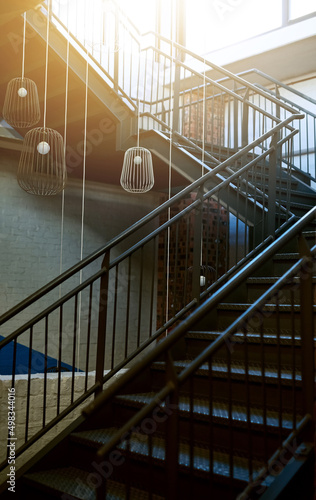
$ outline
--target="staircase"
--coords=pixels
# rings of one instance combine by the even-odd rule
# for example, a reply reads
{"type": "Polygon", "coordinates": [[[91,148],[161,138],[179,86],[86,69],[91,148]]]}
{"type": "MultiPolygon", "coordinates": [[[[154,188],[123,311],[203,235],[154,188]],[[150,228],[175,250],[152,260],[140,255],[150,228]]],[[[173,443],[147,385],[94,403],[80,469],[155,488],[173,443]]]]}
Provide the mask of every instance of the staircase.
{"type": "MultiPolygon", "coordinates": [[[[165,166],[172,159],[179,192],[92,255],[70,269],[0,318],[0,324],[9,328],[12,321],[20,321],[0,343],[0,349],[12,345],[14,354],[20,341],[49,355],[53,337],[58,353],[56,417],[49,419],[45,414],[49,398],[47,368],[44,372],[43,421],[37,434],[30,431],[30,417],[34,403],[32,399],[32,355],[30,359],[25,400],[26,416],[23,444],[16,451],[19,458],[66,417],[84,404],[81,415],[17,469],[16,497],[79,499],[161,498],[292,499],[302,498],[313,499],[314,379],[315,263],[315,171],[298,168],[293,150],[298,132],[294,124],[305,119],[301,108],[280,100],[277,96],[195,56],[197,61],[222,74],[217,81],[177,60],[180,81],[189,81],[188,87],[174,94],[171,106],[168,85],[149,102],[146,96],[147,87],[160,89],[161,67],[174,60],[173,47],[164,53],[151,46],[145,49],[144,67],[135,65],[139,75],[144,75],[154,60],[157,71],[134,92],[120,77],[120,62],[115,59],[103,70],[91,54],[87,58],[93,65],[90,90],[117,124],[115,129],[116,149],[123,150],[135,143],[135,103],[140,101],[142,124],[141,140],[165,166]],[[80,301],[88,305],[80,318],[81,344],[86,354],[82,367],[84,386],[79,397],[75,397],[76,372],[74,363],[69,385],[69,405],[61,407],[62,364],[74,360],[78,342],[77,321],[80,301]],[[213,114],[203,133],[186,119],[188,108],[191,117],[201,115],[212,110],[213,114]],[[72,359],[64,358],[65,329],[72,359]],[[72,283],[84,270],[86,278],[73,288],[72,283]],[[40,312],[32,315],[32,306],[41,302],[40,312]],[[93,384],[88,377],[92,365],[96,372],[93,384]],[[97,272],[95,265],[102,257],[102,266],[97,272]],[[102,92],[101,79],[108,84],[102,92]]],[[[60,59],[65,53],[65,38],[60,29],[62,22],[54,17],[51,44],[60,59]]],[[[86,60],[76,52],[72,70],[82,80],[86,60]]],[[[44,40],[44,25],[37,26],[30,12],[28,21],[44,40]]],[[[3,498],[10,497],[6,480],[0,486],[3,498]]],[[[15,362],[13,357],[12,387],[16,383],[15,362]]],[[[8,463],[5,459],[0,468],[6,473],[8,463]]],[[[85,44],[74,40],[82,51],[85,44]]]]}

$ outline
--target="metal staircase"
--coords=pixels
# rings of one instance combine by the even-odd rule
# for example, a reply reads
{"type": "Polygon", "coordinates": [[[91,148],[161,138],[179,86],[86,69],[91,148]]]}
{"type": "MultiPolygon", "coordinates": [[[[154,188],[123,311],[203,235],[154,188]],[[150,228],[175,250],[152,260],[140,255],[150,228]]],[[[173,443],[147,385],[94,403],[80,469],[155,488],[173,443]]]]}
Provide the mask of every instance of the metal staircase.
{"type": "MultiPolygon", "coordinates": [[[[20,342],[47,355],[56,350],[58,360],[56,414],[52,419],[45,415],[50,395],[47,391],[48,371],[44,368],[43,417],[36,432],[32,433],[32,354],[29,358],[22,445],[15,451],[22,464],[17,472],[16,497],[80,499],[129,498],[202,498],[249,499],[300,498],[303,482],[305,499],[313,498],[315,255],[315,172],[311,159],[307,168],[295,162],[299,146],[304,150],[304,134],[296,126],[309,120],[299,106],[218,67],[160,36],[160,44],[142,46],[140,35],[121,12],[117,20],[117,34],[132,39],[140,58],[113,50],[102,68],[102,51],[88,51],[84,40],[76,39],[76,32],[70,34],[74,56],[72,69],[81,79],[87,59],[92,68],[90,88],[116,123],[116,149],[120,151],[135,144],[137,105],[140,101],[141,143],[166,165],[172,156],[172,167],[186,186],[141,220],[11,310],[0,318],[6,338],[0,342],[0,350],[13,345],[12,387],[17,374],[14,354],[20,342]],[[39,440],[71,414],[74,422],[61,432],[57,432],[49,444],[33,454],[39,440]],[[68,404],[62,408],[62,363],[72,364],[68,404]],[[79,342],[81,347],[80,368],[84,383],[79,397],[75,390],[78,374],[75,367],[79,342]],[[191,57],[190,64],[182,61],[184,53],[191,57]],[[88,374],[95,369],[93,384],[88,374]],[[31,460],[22,460],[31,451],[31,460]],[[72,285],[83,274],[79,285],[72,285]]],[[[58,57],[64,59],[67,33],[62,2],[56,2],[52,17],[51,44],[58,57]]],[[[44,40],[45,7],[40,13],[28,12],[28,22],[44,40]]],[[[0,487],[3,497],[9,496],[5,479],[0,487]]],[[[1,469],[6,473],[8,462],[2,453],[1,469]]],[[[313,146],[308,133],[308,152],[313,146]]]]}

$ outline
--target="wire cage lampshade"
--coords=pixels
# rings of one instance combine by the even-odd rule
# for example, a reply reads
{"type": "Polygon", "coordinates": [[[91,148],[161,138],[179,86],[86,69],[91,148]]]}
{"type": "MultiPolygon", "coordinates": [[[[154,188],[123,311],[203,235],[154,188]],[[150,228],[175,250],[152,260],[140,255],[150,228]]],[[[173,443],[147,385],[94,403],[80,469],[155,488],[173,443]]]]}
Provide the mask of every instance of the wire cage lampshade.
{"type": "Polygon", "coordinates": [[[143,193],[148,191],[154,186],[154,177],[152,157],[151,152],[145,148],[137,146],[129,149],[125,152],[122,171],[120,181],[122,187],[127,191],[133,193],[143,193]]]}
{"type": "Polygon", "coordinates": [[[63,139],[61,135],[56,131],[49,128],[40,127],[31,130],[26,133],[24,140],[18,168],[17,177],[18,183],[22,189],[31,194],[46,196],[51,195],[56,195],[64,189],[67,177],[63,139]]]}
{"type": "Polygon", "coordinates": [[[17,128],[25,128],[33,126],[40,120],[40,107],[36,83],[28,78],[22,77],[18,77],[11,80],[8,84],[5,97],[2,115],[8,124],[17,128]]]}

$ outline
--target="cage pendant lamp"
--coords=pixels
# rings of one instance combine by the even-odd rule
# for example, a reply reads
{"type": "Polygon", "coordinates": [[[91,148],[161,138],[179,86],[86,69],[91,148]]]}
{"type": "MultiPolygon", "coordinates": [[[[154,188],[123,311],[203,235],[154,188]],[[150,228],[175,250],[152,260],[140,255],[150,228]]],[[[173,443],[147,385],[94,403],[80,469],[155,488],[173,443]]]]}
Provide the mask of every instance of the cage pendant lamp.
{"type": "Polygon", "coordinates": [[[52,129],[43,127],[39,127],[31,130],[26,133],[20,158],[17,175],[17,179],[18,183],[22,189],[31,194],[46,196],[51,195],[56,195],[64,189],[67,178],[64,149],[63,138],[58,132],[52,129]]]}
{"type": "Polygon", "coordinates": [[[148,191],[154,186],[154,179],[152,157],[151,153],[148,149],[137,146],[129,149],[125,152],[123,165],[120,182],[123,188],[127,191],[133,193],[143,193],[148,191]]]}
{"type": "Polygon", "coordinates": [[[16,128],[28,128],[33,126],[40,121],[40,107],[36,83],[28,78],[22,77],[12,79],[8,84],[3,107],[3,117],[8,124],[16,128]]]}
{"type": "Polygon", "coordinates": [[[40,107],[37,86],[34,81],[24,76],[25,44],[25,36],[26,18],[24,13],[23,47],[22,66],[22,76],[12,79],[8,84],[5,96],[2,115],[8,124],[16,128],[26,128],[34,126],[40,119],[40,107]]]}
{"type": "Polygon", "coordinates": [[[139,142],[139,101],[138,104],[137,135],[137,146],[130,148],[125,152],[120,182],[122,187],[127,191],[131,193],[144,193],[152,189],[154,182],[154,177],[152,157],[151,153],[147,148],[140,147],[139,142]]]}

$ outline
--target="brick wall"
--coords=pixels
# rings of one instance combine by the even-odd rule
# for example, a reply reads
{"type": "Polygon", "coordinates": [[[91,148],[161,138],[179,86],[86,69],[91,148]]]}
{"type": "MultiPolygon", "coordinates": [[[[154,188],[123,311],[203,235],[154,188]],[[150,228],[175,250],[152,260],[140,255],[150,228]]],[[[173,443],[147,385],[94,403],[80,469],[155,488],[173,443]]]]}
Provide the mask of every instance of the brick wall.
{"type": "MultiPolygon", "coordinates": [[[[189,138],[202,141],[203,137],[203,88],[196,92],[186,93],[184,97],[183,110],[183,126],[182,131],[183,135],[189,138]]],[[[222,97],[214,97],[206,101],[205,124],[205,141],[215,146],[220,146],[224,144],[224,103],[222,97]]]]}

